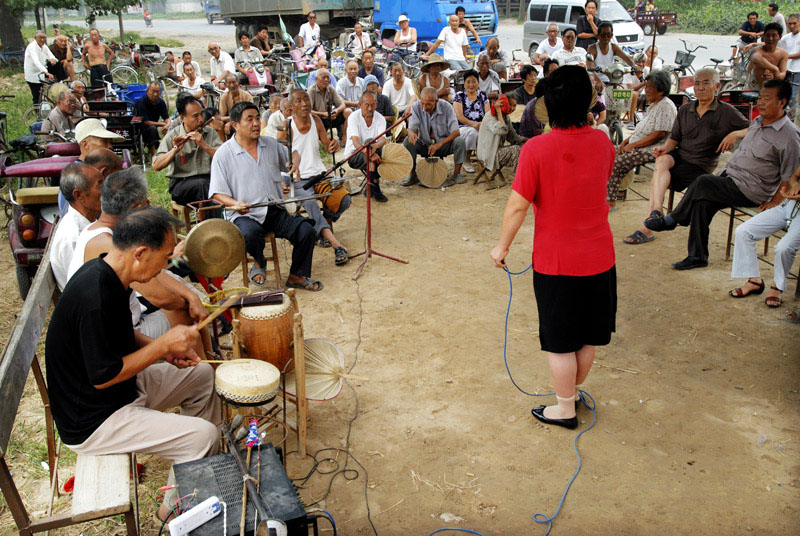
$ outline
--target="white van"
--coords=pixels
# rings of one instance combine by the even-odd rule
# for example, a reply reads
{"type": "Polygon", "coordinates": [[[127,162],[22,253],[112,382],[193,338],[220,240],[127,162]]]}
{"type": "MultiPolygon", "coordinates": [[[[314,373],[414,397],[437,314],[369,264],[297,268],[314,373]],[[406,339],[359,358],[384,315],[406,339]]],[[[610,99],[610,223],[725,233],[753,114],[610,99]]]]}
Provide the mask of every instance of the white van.
{"type": "MultiPolygon", "coordinates": [[[[523,31],[523,40],[522,49],[528,51],[532,59],[539,44],[547,39],[546,30],[548,25],[554,23],[559,26],[559,40],[561,32],[567,28],[575,28],[579,17],[585,14],[584,8],[585,0],[530,0],[526,20],[523,31]]],[[[612,22],[614,29],[614,39],[622,47],[630,47],[641,52],[645,47],[644,34],[642,30],[617,0],[600,0],[598,16],[602,21],[612,22]]]]}

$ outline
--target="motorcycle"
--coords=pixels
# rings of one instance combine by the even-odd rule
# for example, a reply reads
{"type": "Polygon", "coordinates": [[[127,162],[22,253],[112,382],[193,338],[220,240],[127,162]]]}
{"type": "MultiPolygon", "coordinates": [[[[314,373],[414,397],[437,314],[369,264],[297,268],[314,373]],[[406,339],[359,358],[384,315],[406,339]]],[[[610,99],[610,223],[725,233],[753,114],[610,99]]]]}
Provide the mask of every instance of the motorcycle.
{"type": "Polygon", "coordinates": [[[150,13],[148,12],[144,12],[143,17],[146,27],[153,27],[152,19],[150,13]]]}

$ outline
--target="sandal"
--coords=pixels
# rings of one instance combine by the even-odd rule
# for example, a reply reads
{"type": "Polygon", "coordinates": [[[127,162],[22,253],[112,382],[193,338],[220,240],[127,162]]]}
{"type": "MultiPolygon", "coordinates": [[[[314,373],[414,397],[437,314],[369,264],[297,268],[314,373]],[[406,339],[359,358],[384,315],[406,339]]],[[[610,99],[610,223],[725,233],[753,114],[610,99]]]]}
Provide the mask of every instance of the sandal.
{"type": "Polygon", "coordinates": [[[349,260],[348,252],[345,248],[340,246],[334,249],[335,255],[335,264],[337,266],[346,264],[349,260]]]}
{"type": "Polygon", "coordinates": [[[251,267],[249,271],[249,278],[251,283],[259,287],[263,287],[266,283],[266,271],[255,263],[251,267]],[[254,278],[260,275],[262,278],[262,282],[257,282],[254,278]]]}
{"type": "Polygon", "coordinates": [[[644,243],[651,242],[655,240],[655,236],[649,237],[639,230],[637,230],[632,234],[623,239],[623,243],[627,244],[636,245],[644,243]]]}
{"type": "Polygon", "coordinates": [[[324,248],[330,248],[331,244],[329,240],[323,237],[320,237],[318,242],[318,246],[324,248]]]}
{"type": "Polygon", "coordinates": [[[324,288],[322,282],[315,280],[306,277],[303,282],[299,283],[290,283],[287,279],[286,284],[286,288],[302,289],[314,292],[320,291],[324,288]]]}
{"type": "Polygon", "coordinates": [[[761,282],[757,282],[752,279],[748,279],[748,283],[752,285],[756,286],[756,288],[746,293],[744,292],[743,287],[739,287],[729,291],[729,296],[736,298],[742,298],[751,295],[758,295],[764,292],[765,286],[763,280],[761,282]]]}
{"type": "MultiPolygon", "coordinates": [[[[765,299],[765,303],[767,307],[774,308],[779,308],[782,304],[782,296],[767,296],[765,299]]],[[[770,290],[775,290],[781,292],[774,284],[770,286],[770,290]]]]}
{"type": "Polygon", "coordinates": [[[800,310],[796,310],[792,312],[791,312],[786,315],[786,320],[791,323],[798,324],[800,324],[800,310]]]}

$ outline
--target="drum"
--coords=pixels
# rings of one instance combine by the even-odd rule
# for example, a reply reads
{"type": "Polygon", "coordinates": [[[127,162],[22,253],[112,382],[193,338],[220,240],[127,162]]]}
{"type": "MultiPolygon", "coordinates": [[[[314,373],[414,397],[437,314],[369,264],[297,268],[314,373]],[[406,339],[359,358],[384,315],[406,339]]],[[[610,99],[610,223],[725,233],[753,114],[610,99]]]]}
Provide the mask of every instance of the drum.
{"type": "Polygon", "coordinates": [[[279,371],[283,371],[285,366],[293,356],[293,335],[294,309],[290,300],[286,294],[282,294],[282,303],[274,305],[256,305],[242,307],[239,314],[239,334],[242,345],[247,357],[268,362],[276,366],[279,371]]]}
{"type": "Polygon", "coordinates": [[[277,394],[280,378],[280,373],[274,365],[263,361],[249,360],[232,360],[217,367],[215,374],[215,390],[225,401],[237,405],[260,405],[273,399],[277,394]]]}

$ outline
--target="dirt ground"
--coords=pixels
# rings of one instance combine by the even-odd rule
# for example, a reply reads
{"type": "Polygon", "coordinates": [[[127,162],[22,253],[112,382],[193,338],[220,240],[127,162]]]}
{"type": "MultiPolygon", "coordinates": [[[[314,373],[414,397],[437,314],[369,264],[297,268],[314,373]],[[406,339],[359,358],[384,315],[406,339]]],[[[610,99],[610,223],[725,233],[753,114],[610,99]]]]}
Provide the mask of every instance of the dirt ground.
{"type": "MultiPolygon", "coordinates": [[[[410,260],[408,266],[373,256],[358,282],[352,280],[357,261],[335,268],[332,251],[317,249],[312,273],[326,284],[322,293],[299,293],[306,337],[328,338],[343,351],[348,365],[359,359],[352,373],[362,377],[333,401],[310,403],[309,450],[344,446],[348,422],[353,416],[356,392],[360,411],[350,436],[350,451],[368,470],[349,483],[339,474],[322,506],[334,516],[341,534],[369,534],[365,486],[372,520],[380,535],[424,535],[440,527],[473,529],[487,535],[543,534],[546,529],[530,520],[536,511],[552,516],[577,463],[572,446],[577,432],[542,426],[529,414],[532,406],[553,401],[523,396],[510,382],[503,365],[503,328],[508,296],[508,277],[490,263],[489,253],[497,239],[509,187],[486,192],[483,185],[461,185],[444,191],[384,184],[389,203],[373,205],[373,247],[379,251],[410,260]]],[[[800,329],[784,321],[784,314],[800,306],[788,291],[783,308],[767,310],[761,297],[733,301],[726,292],[734,286],[724,252],[727,217],[719,214],[712,227],[710,266],[704,269],[676,273],[669,264],[685,257],[686,229],[661,234],[650,244],[629,247],[620,241],[640,224],[647,203],[633,193],[610,218],[617,251],[619,310],[612,344],[600,349],[585,387],[597,402],[597,423],[579,442],[583,466],[554,525],[554,534],[794,534],[800,529],[800,329]]],[[[550,391],[545,354],[539,350],[536,309],[529,274],[516,278],[508,332],[508,363],[517,382],[527,391],[550,391]]],[[[47,478],[32,447],[10,461],[30,511],[42,513],[47,505],[47,478]]],[[[8,243],[3,241],[0,263],[0,332],[5,340],[20,306],[8,243]]],[[[360,196],[334,229],[351,254],[364,248],[365,202],[360,196]]],[[[163,484],[166,463],[144,456],[147,472],[142,488],[145,534],[157,534],[148,493],[163,484]]],[[[530,214],[507,259],[513,271],[529,265],[534,218],[530,214]]],[[[31,380],[17,420],[17,434],[40,420],[31,380]]],[[[115,519],[55,532],[59,534],[123,534],[124,526],[115,519]]],[[[330,476],[314,475],[300,492],[307,505],[325,495],[330,476]]],[[[290,454],[287,471],[293,478],[304,476],[312,464],[290,454]]],[[[9,512],[0,502],[0,534],[15,534],[9,512]]],[[[583,430],[592,423],[593,414],[584,407],[579,411],[583,430]]],[[[646,194],[647,182],[635,182],[632,189],[646,194]]],[[[765,278],[770,282],[773,269],[761,262],[765,278]]],[[[284,273],[290,248],[281,246],[284,273]]],[[[68,508],[68,499],[60,499],[58,508],[68,508]]],[[[68,462],[61,475],[71,475],[68,462]]]]}

